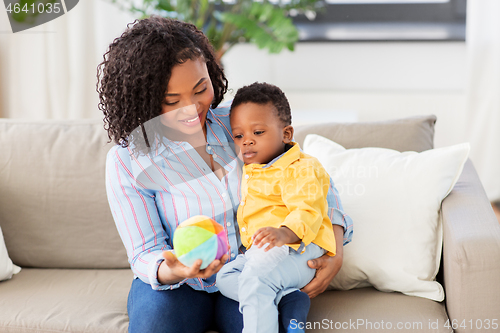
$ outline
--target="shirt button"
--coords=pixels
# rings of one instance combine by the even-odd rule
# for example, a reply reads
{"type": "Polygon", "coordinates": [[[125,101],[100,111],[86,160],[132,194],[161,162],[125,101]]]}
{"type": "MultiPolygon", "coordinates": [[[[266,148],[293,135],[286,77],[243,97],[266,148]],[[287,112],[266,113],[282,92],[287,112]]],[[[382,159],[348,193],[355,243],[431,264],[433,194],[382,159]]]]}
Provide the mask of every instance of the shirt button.
{"type": "Polygon", "coordinates": [[[245,232],[246,230],[245,226],[244,228],[243,226],[241,229],[242,232],[245,232]]]}
{"type": "Polygon", "coordinates": [[[249,179],[250,176],[247,174],[245,175],[245,179],[249,179]]]}
{"type": "Polygon", "coordinates": [[[226,192],[222,193],[222,197],[226,197],[226,193],[224,193],[226,192]]]}
{"type": "Polygon", "coordinates": [[[213,157],[214,159],[218,157],[214,152],[213,157]]]}
{"type": "Polygon", "coordinates": [[[211,146],[208,146],[207,149],[210,150],[212,149],[211,146]]]}
{"type": "Polygon", "coordinates": [[[228,222],[227,221],[226,226],[230,227],[231,226],[231,222],[228,222]]]}
{"type": "Polygon", "coordinates": [[[241,201],[240,204],[242,207],[245,203],[245,201],[241,201]]]}
{"type": "Polygon", "coordinates": [[[235,257],[235,253],[231,253],[231,257],[234,258],[235,257]]]}

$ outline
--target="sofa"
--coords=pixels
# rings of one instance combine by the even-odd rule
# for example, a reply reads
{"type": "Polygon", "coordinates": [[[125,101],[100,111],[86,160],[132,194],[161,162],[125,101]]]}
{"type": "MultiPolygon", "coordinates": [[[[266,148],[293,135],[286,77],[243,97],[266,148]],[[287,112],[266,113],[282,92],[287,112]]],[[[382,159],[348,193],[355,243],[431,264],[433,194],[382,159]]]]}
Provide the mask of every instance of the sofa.
{"type": "MultiPolygon", "coordinates": [[[[110,213],[105,191],[105,156],[111,146],[101,120],[30,121],[0,118],[0,225],[10,260],[22,269],[10,279],[0,282],[0,333],[40,332],[126,332],[128,323],[126,306],[128,293],[133,278],[123,246],[110,213]]],[[[489,323],[491,331],[500,331],[495,325],[500,319],[500,229],[472,163],[468,161],[452,192],[442,201],[443,244],[441,264],[437,278],[444,287],[446,296],[443,302],[391,292],[382,292],[370,287],[342,291],[328,290],[312,300],[307,332],[395,332],[479,332],[489,323]],[[392,322],[390,330],[384,323],[392,322]]],[[[420,116],[380,122],[339,124],[331,123],[296,127],[295,140],[301,144],[307,134],[314,133],[330,138],[347,148],[382,147],[403,151],[424,151],[433,148],[434,125],[436,120],[435,116],[420,116]]]]}

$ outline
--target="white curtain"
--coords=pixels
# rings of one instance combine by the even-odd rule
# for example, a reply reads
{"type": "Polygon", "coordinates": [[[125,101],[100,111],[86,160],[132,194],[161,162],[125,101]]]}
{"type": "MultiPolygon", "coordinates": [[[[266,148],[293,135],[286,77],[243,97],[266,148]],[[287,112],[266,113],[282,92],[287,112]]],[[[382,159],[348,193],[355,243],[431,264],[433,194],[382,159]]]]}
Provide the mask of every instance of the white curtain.
{"type": "Polygon", "coordinates": [[[102,118],[97,106],[98,98],[96,91],[96,67],[102,60],[102,56],[113,39],[119,36],[129,22],[133,22],[133,17],[128,13],[120,11],[117,7],[103,0],[81,0],[73,9],[62,16],[41,26],[13,34],[10,29],[7,13],[0,10],[0,116],[12,118],[57,119],[102,118]]]}
{"type": "Polygon", "coordinates": [[[468,0],[467,17],[467,35],[466,40],[468,55],[467,110],[467,135],[471,145],[471,158],[477,170],[490,201],[500,201],[500,195],[500,0],[468,0]]]}

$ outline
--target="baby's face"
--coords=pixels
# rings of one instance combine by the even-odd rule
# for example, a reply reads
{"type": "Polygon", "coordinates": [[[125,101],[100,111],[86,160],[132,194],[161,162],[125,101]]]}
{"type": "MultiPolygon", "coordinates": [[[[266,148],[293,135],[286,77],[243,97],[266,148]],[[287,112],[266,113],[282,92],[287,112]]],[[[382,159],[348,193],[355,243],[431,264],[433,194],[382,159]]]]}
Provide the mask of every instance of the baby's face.
{"type": "Polygon", "coordinates": [[[285,143],[289,143],[292,138],[287,128],[291,128],[291,126],[284,126],[276,114],[274,107],[271,103],[263,105],[248,102],[239,105],[231,109],[231,114],[230,118],[232,131],[238,154],[243,160],[245,164],[257,163],[258,164],[266,164],[284,152],[285,143]]]}

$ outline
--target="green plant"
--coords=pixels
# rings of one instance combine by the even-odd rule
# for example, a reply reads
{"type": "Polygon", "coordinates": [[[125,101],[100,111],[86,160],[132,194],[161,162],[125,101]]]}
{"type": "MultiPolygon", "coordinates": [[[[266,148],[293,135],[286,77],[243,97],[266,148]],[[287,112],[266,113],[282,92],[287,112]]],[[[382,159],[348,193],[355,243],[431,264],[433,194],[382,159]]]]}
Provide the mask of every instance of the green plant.
{"type": "Polygon", "coordinates": [[[289,14],[303,13],[314,14],[323,7],[323,1],[315,0],[277,0],[272,3],[268,0],[255,1],[251,0],[155,0],[111,0],[123,8],[140,15],[141,18],[155,14],[166,17],[170,17],[192,23],[205,33],[214,47],[219,61],[226,51],[237,43],[246,41],[254,43],[260,48],[266,48],[272,53],[278,53],[285,47],[290,50],[294,50],[294,46],[298,39],[298,32],[291,19],[289,14]]]}

